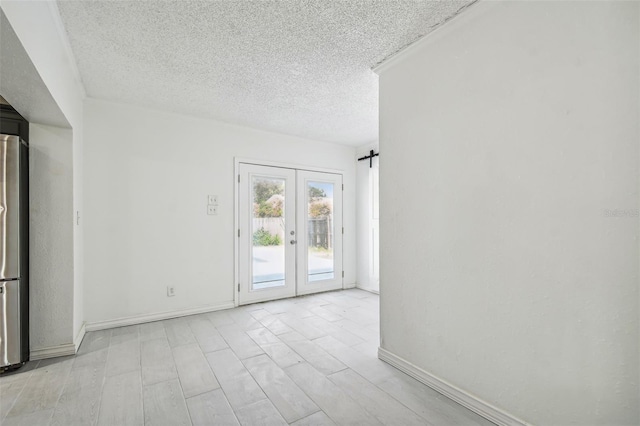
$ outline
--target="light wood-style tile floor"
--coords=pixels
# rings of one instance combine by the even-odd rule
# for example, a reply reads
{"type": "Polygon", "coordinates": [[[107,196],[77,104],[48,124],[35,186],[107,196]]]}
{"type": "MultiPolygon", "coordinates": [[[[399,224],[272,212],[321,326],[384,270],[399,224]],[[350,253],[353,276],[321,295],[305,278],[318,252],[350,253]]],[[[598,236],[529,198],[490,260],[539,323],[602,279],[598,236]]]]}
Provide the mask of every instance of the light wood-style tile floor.
{"type": "Polygon", "coordinates": [[[87,333],[77,355],[68,357],[31,362],[16,372],[0,377],[0,422],[1,426],[36,425],[239,425],[488,425],[492,424],[376,358],[379,339],[379,296],[353,289],[246,306],[234,309],[132,326],[87,333]]]}

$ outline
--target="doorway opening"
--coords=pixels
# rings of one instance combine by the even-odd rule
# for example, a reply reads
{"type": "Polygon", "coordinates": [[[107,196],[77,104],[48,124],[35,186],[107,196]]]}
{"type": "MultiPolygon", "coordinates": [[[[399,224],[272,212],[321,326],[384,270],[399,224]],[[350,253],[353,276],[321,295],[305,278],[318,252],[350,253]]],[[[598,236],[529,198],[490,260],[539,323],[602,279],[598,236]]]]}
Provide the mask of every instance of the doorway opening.
{"type": "Polygon", "coordinates": [[[357,242],[358,288],[379,294],[380,284],[380,259],[379,200],[379,157],[378,147],[374,145],[361,148],[362,152],[359,157],[356,177],[357,181],[357,196],[356,200],[357,210],[357,242]]]}
{"type": "Polygon", "coordinates": [[[379,164],[377,160],[369,170],[369,184],[370,192],[369,215],[370,243],[369,266],[369,280],[372,291],[379,293],[380,272],[379,241],[379,164]]]}
{"type": "Polygon", "coordinates": [[[239,162],[237,167],[238,183],[238,248],[237,255],[238,301],[239,305],[339,289],[343,288],[342,253],[342,174],[267,165],[239,162]]]}

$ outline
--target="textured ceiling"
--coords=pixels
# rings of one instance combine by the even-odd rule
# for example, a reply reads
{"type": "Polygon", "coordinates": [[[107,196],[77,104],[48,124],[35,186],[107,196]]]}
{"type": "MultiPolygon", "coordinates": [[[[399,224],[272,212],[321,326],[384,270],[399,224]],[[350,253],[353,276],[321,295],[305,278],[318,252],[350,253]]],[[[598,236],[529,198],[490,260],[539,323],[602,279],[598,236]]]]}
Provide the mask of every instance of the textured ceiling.
{"type": "Polygon", "coordinates": [[[453,16],[475,0],[424,1],[377,0],[363,1],[298,0],[280,1],[58,1],[58,6],[88,96],[146,106],[320,140],[359,145],[378,140],[378,78],[370,69],[395,52],[413,42],[453,16]]]}

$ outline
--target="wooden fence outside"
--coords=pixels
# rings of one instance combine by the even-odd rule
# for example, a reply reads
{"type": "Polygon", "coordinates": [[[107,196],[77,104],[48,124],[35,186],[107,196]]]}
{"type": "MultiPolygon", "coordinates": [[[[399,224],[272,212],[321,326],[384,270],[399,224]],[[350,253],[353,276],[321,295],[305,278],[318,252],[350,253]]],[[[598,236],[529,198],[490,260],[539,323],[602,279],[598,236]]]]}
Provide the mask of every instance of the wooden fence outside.
{"type": "MultiPolygon", "coordinates": [[[[333,248],[334,241],[332,217],[308,219],[308,239],[310,247],[322,248],[329,249],[333,248]]],[[[283,218],[253,218],[253,226],[254,232],[262,228],[272,235],[278,235],[283,242],[286,241],[285,237],[284,222],[283,218]]]]}

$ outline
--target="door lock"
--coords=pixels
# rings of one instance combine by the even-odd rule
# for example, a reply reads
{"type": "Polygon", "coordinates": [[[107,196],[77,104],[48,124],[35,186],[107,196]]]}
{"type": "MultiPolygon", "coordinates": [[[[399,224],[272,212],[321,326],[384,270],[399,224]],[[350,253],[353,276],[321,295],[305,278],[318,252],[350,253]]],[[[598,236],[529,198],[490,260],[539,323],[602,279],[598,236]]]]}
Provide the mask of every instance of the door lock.
{"type": "Polygon", "coordinates": [[[292,240],[291,239],[290,244],[295,245],[296,244],[296,240],[292,240]]]}

